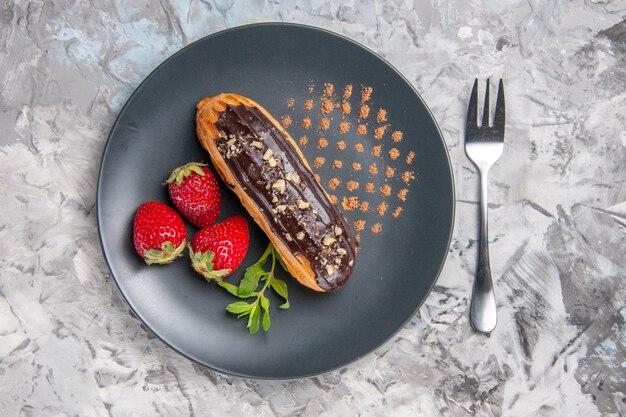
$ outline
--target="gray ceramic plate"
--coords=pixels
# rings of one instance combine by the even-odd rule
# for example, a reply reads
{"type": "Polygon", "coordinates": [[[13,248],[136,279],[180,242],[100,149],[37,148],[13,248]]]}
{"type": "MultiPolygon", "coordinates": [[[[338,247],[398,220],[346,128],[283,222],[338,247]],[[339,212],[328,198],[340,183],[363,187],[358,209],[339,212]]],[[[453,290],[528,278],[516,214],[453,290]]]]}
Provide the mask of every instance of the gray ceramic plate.
{"type": "MultiPolygon", "coordinates": [[[[428,108],[407,80],[379,56],[347,38],[316,28],[287,24],[258,24],[231,29],[211,35],[186,47],[164,62],[139,86],[120,113],[112,129],[102,158],[97,195],[98,222],[102,247],[112,275],[132,310],[160,339],[185,356],[218,371],[235,375],[267,379],[286,379],[316,375],[341,367],[374,350],[395,334],[415,314],[436,281],[449,249],[454,213],[454,192],[450,163],[442,135],[428,108]],[[328,160],[318,171],[325,185],[332,176],[342,179],[342,185],[332,192],[339,197],[354,195],[371,206],[368,212],[357,210],[345,213],[350,221],[366,220],[366,228],[361,233],[361,248],[352,277],[346,286],[334,294],[319,294],[306,289],[287,276],[292,307],[285,311],[276,309],[279,299],[273,299],[272,326],[269,332],[250,336],[243,321],[238,321],[223,310],[233,297],[195,274],[185,258],[166,266],[146,266],[134,251],[132,243],[132,223],[135,210],[142,202],[154,199],[169,203],[166,188],[160,185],[172,169],[189,161],[210,160],[195,136],[195,104],[204,97],[223,92],[234,92],[253,98],[278,118],[288,114],[295,123],[288,129],[295,139],[308,134],[309,144],[302,148],[309,161],[320,155],[328,160]],[[331,129],[318,132],[320,91],[323,83],[333,83],[340,96],[343,85],[353,84],[352,114],[343,116],[336,109],[331,116],[331,129]],[[368,120],[368,135],[356,135],[360,85],[373,87],[368,120]],[[387,133],[379,142],[371,134],[379,124],[390,124],[387,133]],[[388,122],[377,123],[375,114],[380,106],[388,111],[388,122]],[[351,122],[351,130],[342,136],[336,131],[339,121],[351,122]],[[405,170],[413,171],[416,177],[407,187],[400,177],[405,170]],[[308,115],[315,126],[307,131],[300,126],[300,120],[308,115]],[[394,144],[389,135],[396,130],[404,132],[402,141],[394,144]],[[384,200],[390,207],[382,217],[374,208],[384,200]],[[321,135],[328,139],[329,147],[318,149],[315,142],[321,135]],[[344,186],[350,179],[359,182],[359,189],[349,192],[344,186]],[[316,99],[316,107],[309,112],[302,105],[310,98],[316,99]],[[409,189],[405,203],[395,196],[402,187],[409,189]],[[392,189],[390,197],[382,196],[378,190],[386,183],[392,189]],[[386,153],[394,146],[401,155],[394,162],[386,153]],[[371,155],[371,148],[382,144],[382,158],[371,155]],[[388,179],[383,172],[386,166],[396,167],[395,175],[388,179]],[[376,193],[364,192],[366,181],[376,184],[376,193]],[[366,168],[376,161],[380,173],[373,175],[366,168]],[[379,221],[383,231],[375,235],[369,228],[379,221]],[[414,150],[415,160],[408,166],[404,156],[414,150]],[[333,170],[331,162],[338,158],[345,167],[333,170]],[[341,152],[335,145],[340,140],[346,141],[347,149],[341,152]],[[400,205],[404,211],[397,219],[390,214],[400,205]],[[363,143],[365,151],[357,154],[352,146],[363,143]],[[362,171],[353,171],[352,162],[362,163],[362,171]],[[286,106],[289,98],[294,98],[294,108],[286,106]],[[315,92],[309,93],[308,84],[315,84],[315,92]]],[[[244,265],[256,262],[269,240],[251,221],[251,243],[244,265]]],[[[229,189],[223,188],[222,218],[245,212],[229,189]]],[[[229,279],[237,283],[243,272],[243,266],[229,279]]],[[[196,231],[189,227],[190,237],[196,231]]]]}

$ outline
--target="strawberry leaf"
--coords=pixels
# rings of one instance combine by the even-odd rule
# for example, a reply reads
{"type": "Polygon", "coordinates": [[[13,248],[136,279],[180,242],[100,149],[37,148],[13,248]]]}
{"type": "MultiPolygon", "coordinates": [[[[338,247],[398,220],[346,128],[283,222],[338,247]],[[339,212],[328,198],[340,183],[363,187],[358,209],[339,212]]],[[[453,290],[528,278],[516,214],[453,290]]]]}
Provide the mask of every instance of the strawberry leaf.
{"type": "Polygon", "coordinates": [[[194,172],[201,176],[204,176],[204,171],[199,167],[204,166],[209,166],[203,163],[192,162],[174,169],[166,181],[163,185],[169,184],[175,181],[177,185],[180,185],[185,177],[189,176],[193,172],[194,172]]]}
{"type": "Polygon", "coordinates": [[[202,275],[208,281],[214,280],[221,281],[224,276],[228,275],[232,271],[229,269],[225,269],[215,270],[213,261],[215,254],[209,250],[203,253],[199,251],[195,253],[189,245],[189,252],[193,268],[202,275]]]}
{"type": "Polygon", "coordinates": [[[161,245],[161,249],[149,249],[144,251],[144,260],[148,265],[157,264],[168,264],[178,257],[183,255],[183,252],[187,242],[183,240],[180,245],[176,247],[172,245],[172,243],[168,241],[163,242],[161,245]]]}

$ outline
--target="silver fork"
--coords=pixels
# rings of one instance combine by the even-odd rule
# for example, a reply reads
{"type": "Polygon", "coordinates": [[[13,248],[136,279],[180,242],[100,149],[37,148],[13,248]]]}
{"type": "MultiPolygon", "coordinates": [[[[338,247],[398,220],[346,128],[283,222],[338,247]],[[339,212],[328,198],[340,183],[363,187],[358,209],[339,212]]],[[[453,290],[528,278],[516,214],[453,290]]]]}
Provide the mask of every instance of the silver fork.
{"type": "Polygon", "coordinates": [[[496,304],[489,259],[488,234],[488,204],[487,200],[488,180],[488,171],[501,155],[503,150],[505,125],[505,103],[503,81],[500,79],[493,125],[489,126],[489,80],[487,80],[482,121],[479,127],[477,117],[478,111],[477,78],[474,83],[469,103],[465,133],[465,150],[468,157],[478,169],[480,174],[480,228],[478,265],[473,287],[470,311],[470,323],[475,330],[482,333],[488,334],[496,328],[497,319],[496,304]]]}

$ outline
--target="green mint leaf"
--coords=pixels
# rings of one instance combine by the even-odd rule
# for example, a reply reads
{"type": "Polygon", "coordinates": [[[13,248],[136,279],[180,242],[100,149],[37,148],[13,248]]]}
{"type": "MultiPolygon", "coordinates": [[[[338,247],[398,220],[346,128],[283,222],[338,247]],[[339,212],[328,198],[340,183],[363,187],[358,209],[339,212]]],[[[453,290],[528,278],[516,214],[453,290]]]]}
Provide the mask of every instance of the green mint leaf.
{"type": "Polygon", "coordinates": [[[223,288],[231,294],[235,296],[239,297],[239,288],[236,286],[227,282],[223,281],[222,281],[218,283],[219,286],[223,288]]]}
{"type": "Polygon", "coordinates": [[[282,258],[279,253],[275,248],[274,251],[274,255],[279,262],[279,263],[284,270],[287,271],[289,271],[288,270],[282,258]]]}
{"type": "Polygon", "coordinates": [[[227,311],[231,313],[236,314],[246,313],[250,311],[253,307],[257,305],[256,303],[250,304],[249,303],[242,301],[238,301],[228,305],[226,308],[227,311]]]}
{"type": "Polygon", "coordinates": [[[262,323],[262,324],[264,331],[268,331],[271,325],[270,314],[269,310],[266,309],[263,314],[262,323]]]}
{"type": "Polygon", "coordinates": [[[269,300],[265,295],[261,295],[260,299],[261,301],[261,305],[263,309],[268,310],[270,305],[270,301],[269,300]]]}
{"type": "Polygon", "coordinates": [[[263,312],[262,325],[264,330],[267,331],[271,325],[269,308],[270,306],[270,302],[268,298],[264,295],[261,295],[260,302],[261,300],[261,306],[263,310],[263,312]]]}
{"type": "Polygon", "coordinates": [[[288,289],[286,283],[282,280],[275,278],[273,278],[270,284],[273,290],[280,296],[285,300],[285,303],[279,306],[279,308],[284,309],[288,309],[290,306],[288,299],[288,289]]]}
{"type": "Polygon", "coordinates": [[[246,297],[252,294],[256,289],[258,285],[260,278],[267,273],[263,270],[261,266],[254,264],[245,271],[244,277],[241,281],[239,285],[239,296],[246,297]]]}
{"type": "Polygon", "coordinates": [[[256,334],[259,329],[259,324],[261,312],[261,308],[259,305],[258,301],[253,304],[254,306],[250,312],[247,326],[250,334],[256,334]]]}

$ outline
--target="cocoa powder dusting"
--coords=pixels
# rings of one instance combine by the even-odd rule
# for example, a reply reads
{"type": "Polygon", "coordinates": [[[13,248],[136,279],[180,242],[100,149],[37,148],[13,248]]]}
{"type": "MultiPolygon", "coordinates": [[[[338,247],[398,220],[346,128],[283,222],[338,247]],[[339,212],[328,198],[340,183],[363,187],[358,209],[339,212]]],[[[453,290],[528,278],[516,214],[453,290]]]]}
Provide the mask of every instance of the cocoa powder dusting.
{"type": "Polygon", "coordinates": [[[288,115],[282,117],[282,123],[284,128],[291,126],[292,122],[292,120],[290,116],[288,115]]]}
{"type": "Polygon", "coordinates": [[[346,149],[346,145],[345,141],[339,141],[337,144],[337,149],[342,151],[346,149]]]}
{"type": "Polygon", "coordinates": [[[360,171],[361,169],[361,163],[355,162],[353,162],[352,165],[353,170],[356,171],[360,171]]]}
{"type": "Polygon", "coordinates": [[[333,168],[339,169],[343,167],[343,162],[340,160],[334,160],[333,164],[333,168]]]}
{"type": "Polygon", "coordinates": [[[308,88],[308,93],[310,94],[314,93],[315,87],[315,85],[311,83],[309,83],[308,88]]]}
{"type": "Polygon", "coordinates": [[[397,207],[392,214],[393,214],[393,217],[396,218],[400,216],[403,211],[403,208],[401,207],[397,207]]]}
{"type": "Polygon", "coordinates": [[[363,212],[367,212],[369,209],[369,203],[366,201],[362,201],[360,204],[359,210],[363,212]]]}
{"type": "Polygon", "coordinates": [[[413,161],[415,156],[415,152],[414,151],[410,151],[407,155],[406,158],[406,163],[408,164],[412,164],[413,161]]]}
{"type": "Polygon", "coordinates": [[[380,216],[382,216],[384,215],[388,208],[388,204],[384,201],[377,205],[377,211],[380,216]]]}
{"type": "Polygon", "coordinates": [[[345,101],[341,104],[341,112],[345,115],[349,115],[351,112],[351,105],[349,102],[345,101]]]}
{"type": "Polygon", "coordinates": [[[337,178],[331,178],[328,184],[331,189],[334,190],[340,185],[341,181],[337,178]]]}
{"type": "Polygon", "coordinates": [[[404,171],[402,175],[402,180],[408,185],[410,181],[415,179],[414,172],[412,171],[404,171]]]}
{"type": "Polygon", "coordinates": [[[394,176],[395,174],[395,168],[393,168],[389,166],[387,166],[385,170],[385,174],[387,178],[390,178],[394,176]]]}
{"type": "Polygon", "coordinates": [[[305,146],[308,142],[308,137],[306,136],[301,136],[299,139],[299,144],[303,146],[305,146]]]}
{"type": "Polygon", "coordinates": [[[293,108],[295,104],[295,99],[293,98],[289,98],[287,101],[287,107],[289,108],[293,108]]]}
{"type": "Polygon", "coordinates": [[[329,199],[331,202],[331,203],[336,205],[338,201],[338,199],[335,195],[329,194],[329,199]]]}
{"type": "Polygon", "coordinates": [[[396,148],[392,148],[388,153],[389,155],[392,160],[396,160],[399,157],[400,153],[398,149],[396,148]]]}
{"type": "Polygon", "coordinates": [[[397,197],[402,201],[405,202],[407,198],[408,189],[402,189],[397,193],[397,197]]]}
{"type": "Polygon", "coordinates": [[[367,104],[362,104],[359,110],[359,117],[360,119],[364,119],[368,117],[369,115],[370,108],[369,107],[367,104]]]}
{"type": "Polygon", "coordinates": [[[379,234],[382,230],[382,224],[379,222],[378,222],[371,227],[371,231],[375,234],[379,234]]]}
{"type": "Polygon", "coordinates": [[[367,87],[363,87],[361,95],[361,101],[364,102],[365,102],[369,100],[373,91],[373,88],[369,86],[365,86],[367,87]]]}
{"type": "Polygon", "coordinates": [[[359,188],[359,183],[355,181],[348,181],[347,185],[347,189],[350,191],[353,191],[359,188]]]}
{"type": "Polygon", "coordinates": [[[340,122],[338,128],[338,130],[340,134],[344,134],[348,132],[350,128],[350,123],[346,122],[340,122]]]}
{"type": "Polygon", "coordinates": [[[348,198],[344,197],[343,196],[342,203],[342,207],[347,211],[354,211],[359,206],[358,197],[356,196],[352,196],[348,198]]]}
{"type": "Polygon", "coordinates": [[[403,138],[403,133],[400,131],[393,131],[391,137],[393,142],[396,143],[400,142],[403,138]]]}
{"type": "Polygon", "coordinates": [[[369,182],[370,183],[366,183],[365,188],[366,192],[370,193],[374,193],[375,191],[375,187],[373,183],[369,182]]]}
{"type": "Polygon", "coordinates": [[[360,231],[364,230],[364,229],[366,222],[363,220],[358,220],[354,222],[354,227],[356,231],[360,231]]]}
{"type": "Polygon", "coordinates": [[[378,140],[382,139],[388,127],[388,125],[382,125],[384,126],[379,126],[379,127],[375,129],[374,136],[375,139],[378,140]]]}
{"type": "Polygon", "coordinates": [[[365,124],[360,124],[357,128],[356,132],[357,132],[358,135],[366,135],[367,133],[367,125],[365,124]]]}
{"type": "Polygon", "coordinates": [[[360,143],[356,143],[354,147],[355,151],[359,153],[364,152],[364,146],[360,143]]]}
{"type": "Polygon", "coordinates": [[[319,137],[317,145],[318,149],[325,148],[328,146],[328,140],[322,137],[319,137]]]}
{"type": "Polygon", "coordinates": [[[320,156],[319,156],[314,159],[314,166],[317,168],[321,167],[325,162],[325,158],[320,156]]]}
{"type": "Polygon", "coordinates": [[[381,195],[386,196],[390,196],[391,194],[391,188],[388,184],[384,184],[384,185],[380,187],[380,191],[381,195]]]}
{"type": "Polygon", "coordinates": [[[301,122],[301,126],[305,129],[310,129],[312,125],[311,119],[307,116],[308,117],[304,117],[301,122]]]}
{"type": "Polygon", "coordinates": [[[349,84],[345,86],[343,90],[343,98],[346,99],[350,98],[352,95],[353,88],[352,84],[349,84]]]}
{"type": "Polygon", "coordinates": [[[378,145],[373,147],[371,153],[373,156],[380,157],[382,149],[382,146],[380,145],[378,145]]]}
{"type": "Polygon", "coordinates": [[[323,118],[320,120],[319,129],[324,130],[328,130],[330,127],[330,120],[327,118],[323,118]]]}
{"type": "Polygon", "coordinates": [[[324,91],[324,95],[327,97],[331,97],[334,93],[334,85],[331,83],[325,83],[324,86],[325,87],[324,91]]]}
{"type": "Polygon", "coordinates": [[[315,180],[319,183],[321,179],[319,175],[320,174],[315,173],[317,174],[314,174],[314,176],[315,180]]]}
{"type": "Polygon", "coordinates": [[[372,163],[369,167],[368,169],[371,174],[378,174],[378,169],[376,163],[372,163]]]}
{"type": "Polygon", "coordinates": [[[382,122],[387,121],[387,112],[385,109],[381,108],[380,108],[377,113],[377,120],[379,123],[382,122]]]}
{"type": "Polygon", "coordinates": [[[304,104],[304,108],[307,110],[309,110],[313,109],[314,105],[314,101],[311,99],[307,99],[304,104]]]}
{"type": "Polygon", "coordinates": [[[321,109],[322,113],[328,114],[332,112],[334,108],[334,104],[333,103],[330,99],[325,98],[323,99],[322,100],[322,104],[321,109]]]}

